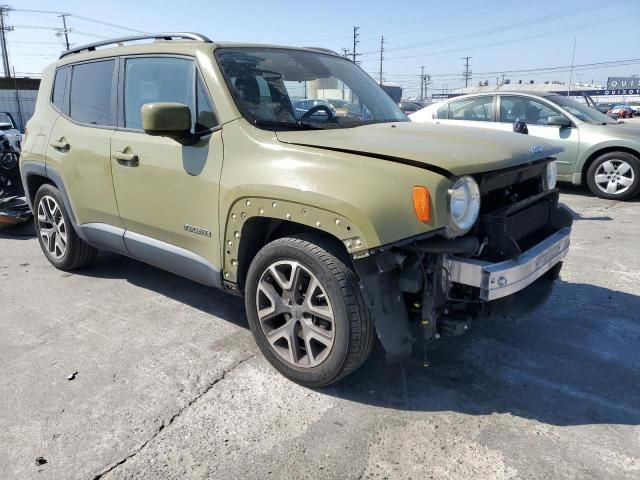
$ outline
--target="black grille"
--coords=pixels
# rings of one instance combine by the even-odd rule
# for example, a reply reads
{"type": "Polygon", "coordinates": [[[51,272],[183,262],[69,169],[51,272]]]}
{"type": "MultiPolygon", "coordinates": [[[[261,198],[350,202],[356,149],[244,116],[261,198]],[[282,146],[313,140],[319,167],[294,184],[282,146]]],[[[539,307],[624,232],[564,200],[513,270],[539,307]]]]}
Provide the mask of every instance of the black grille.
{"type": "Polygon", "coordinates": [[[520,240],[535,232],[540,229],[545,227],[548,223],[549,219],[550,205],[548,201],[543,201],[538,203],[507,217],[506,220],[506,234],[516,240],[520,240]]]}
{"type": "Polygon", "coordinates": [[[485,238],[489,241],[484,254],[493,261],[499,261],[508,258],[517,258],[521,252],[526,250],[539,241],[543,237],[548,234],[551,227],[551,213],[557,204],[558,196],[557,190],[552,192],[544,192],[508,206],[481,215],[474,232],[481,240],[485,238]]]}

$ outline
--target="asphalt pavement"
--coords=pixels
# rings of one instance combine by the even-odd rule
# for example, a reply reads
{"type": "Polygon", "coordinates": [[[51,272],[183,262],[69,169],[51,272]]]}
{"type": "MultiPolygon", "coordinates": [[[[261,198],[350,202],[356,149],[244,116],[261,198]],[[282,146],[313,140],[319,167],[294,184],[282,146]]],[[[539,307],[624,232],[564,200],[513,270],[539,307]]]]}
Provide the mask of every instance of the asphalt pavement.
{"type": "Polygon", "coordinates": [[[50,267],[28,227],[0,237],[0,478],[5,479],[219,479],[640,479],[640,211],[640,199],[627,203],[598,200],[581,188],[563,188],[562,199],[575,213],[572,247],[551,300],[543,310],[514,322],[491,320],[478,323],[464,336],[440,340],[430,355],[429,369],[418,358],[399,366],[386,366],[380,346],[360,370],[333,387],[315,391],[298,386],[278,375],[260,355],[250,335],[241,300],[123,257],[102,253],[94,266],[69,275],[50,267]]]}

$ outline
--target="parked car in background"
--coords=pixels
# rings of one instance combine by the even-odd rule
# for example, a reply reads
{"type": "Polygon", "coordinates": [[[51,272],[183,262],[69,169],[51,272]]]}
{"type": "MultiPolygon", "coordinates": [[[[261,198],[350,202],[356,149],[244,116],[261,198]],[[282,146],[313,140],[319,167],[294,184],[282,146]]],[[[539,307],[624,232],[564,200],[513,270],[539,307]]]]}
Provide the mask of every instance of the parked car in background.
{"type": "Polygon", "coordinates": [[[633,117],[634,110],[629,106],[627,105],[616,105],[612,107],[612,108],[608,113],[616,114],[619,118],[629,118],[633,117]]]}
{"type": "Polygon", "coordinates": [[[417,102],[404,101],[399,103],[400,108],[404,113],[409,114],[413,113],[424,108],[424,105],[417,102]]]}
{"type": "Polygon", "coordinates": [[[633,102],[628,104],[628,106],[634,111],[634,115],[640,115],[640,102],[633,102]]]}
{"type": "Polygon", "coordinates": [[[337,115],[336,109],[329,101],[321,99],[307,99],[299,101],[293,103],[294,113],[297,118],[301,118],[304,116],[312,116],[325,117],[337,115]]]}
{"type": "Polygon", "coordinates": [[[640,190],[640,126],[618,121],[568,97],[546,92],[496,92],[461,96],[431,105],[409,116],[415,122],[432,122],[444,124],[495,130],[511,131],[516,120],[527,123],[529,135],[541,138],[563,148],[564,152],[557,155],[558,173],[559,180],[579,185],[586,184],[595,195],[603,198],[624,200],[634,197],[640,190]]]}
{"type": "Polygon", "coordinates": [[[22,180],[35,214],[35,227],[42,252],[51,264],[64,272],[89,265],[101,249],[123,254],[244,298],[250,330],[266,359],[285,376],[305,386],[318,387],[334,383],[360,367],[373,349],[377,335],[390,360],[401,361],[411,354],[415,344],[436,341],[442,336],[463,334],[476,319],[492,315],[519,317],[547,300],[569,249],[572,215],[559,204],[554,157],[560,148],[521,135],[413,124],[372,78],[350,60],[325,50],[214,42],[199,34],[164,33],[133,38],[157,41],[133,44],[126,38],[73,48],[45,70],[20,161],[22,180]],[[344,84],[349,98],[355,98],[372,115],[368,120],[336,116],[324,100],[296,106],[305,113],[294,112],[289,98],[307,82],[315,86],[344,84]]]}

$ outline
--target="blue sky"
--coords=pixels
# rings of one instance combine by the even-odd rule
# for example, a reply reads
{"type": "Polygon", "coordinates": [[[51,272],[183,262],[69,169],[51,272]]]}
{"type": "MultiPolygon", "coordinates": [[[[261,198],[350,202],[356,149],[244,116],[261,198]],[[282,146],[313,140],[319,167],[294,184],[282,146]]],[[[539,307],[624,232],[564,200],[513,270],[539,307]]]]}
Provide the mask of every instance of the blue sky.
{"type": "MultiPolygon", "coordinates": [[[[356,1],[329,2],[325,1],[214,1],[188,0],[169,9],[164,2],[120,0],[93,2],[74,0],[54,2],[24,0],[8,4],[17,9],[9,14],[8,23],[16,28],[7,34],[12,64],[17,72],[37,74],[60,53],[62,42],[53,29],[25,27],[58,27],[62,20],[54,15],[18,11],[18,9],[59,10],[145,31],[198,31],[216,40],[246,41],[305,46],[321,46],[341,52],[343,48],[351,49],[353,25],[359,26],[362,67],[378,79],[380,37],[384,34],[386,51],[383,66],[384,79],[402,84],[408,93],[417,92],[421,65],[431,74],[435,90],[462,86],[463,56],[471,56],[472,85],[483,79],[494,83],[501,72],[571,65],[574,37],[576,41],[575,65],[640,58],[640,0],[481,0],[439,1],[397,0],[388,2],[356,1]]],[[[75,44],[89,43],[104,37],[127,35],[131,32],[94,23],[73,16],[68,19],[71,42],[75,44]]],[[[606,81],[607,76],[640,75],[640,60],[632,64],[603,68],[575,69],[573,79],[579,82],[606,81]]],[[[569,81],[569,71],[550,72],[506,73],[506,79],[569,81]]]]}

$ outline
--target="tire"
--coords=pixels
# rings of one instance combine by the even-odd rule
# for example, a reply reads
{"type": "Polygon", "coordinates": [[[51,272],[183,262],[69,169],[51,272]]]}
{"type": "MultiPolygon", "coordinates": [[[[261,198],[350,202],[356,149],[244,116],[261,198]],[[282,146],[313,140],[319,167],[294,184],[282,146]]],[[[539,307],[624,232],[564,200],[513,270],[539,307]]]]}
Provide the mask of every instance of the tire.
{"type": "Polygon", "coordinates": [[[589,167],[587,174],[587,184],[592,193],[601,198],[616,200],[627,200],[635,196],[640,190],[640,160],[634,155],[624,152],[609,152],[598,157],[589,167]]]}
{"type": "Polygon", "coordinates": [[[96,258],[98,251],[83,241],[77,234],[72,225],[58,189],[51,184],[44,184],[37,191],[34,202],[34,225],[41,248],[49,262],[58,269],[65,271],[71,271],[92,263],[96,258]]]}
{"type": "Polygon", "coordinates": [[[375,340],[375,329],[372,317],[362,298],[357,277],[346,256],[334,243],[316,235],[304,235],[277,239],[261,249],[250,265],[245,286],[245,304],[250,327],[257,344],[263,354],[273,367],[290,380],[307,387],[323,387],[336,382],[354,371],[363,364],[370,354],[375,340]],[[281,282],[287,279],[291,281],[291,289],[285,290],[277,280],[276,274],[281,282]],[[262,315],[276,305],[280,305],[281,313],[262,315]],[[286,301],[288,294],[294,296],[290,307],[286,301]],[[326,319],[333,315],[332,323],[326,319]],[[318,287],[313,282],[313,278],[317,279],[318,287]],[[283,303],[272,302],[272,298],[283,303]],[[332,335],[331,347],[328,339],[332,335]]]}

